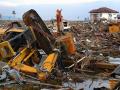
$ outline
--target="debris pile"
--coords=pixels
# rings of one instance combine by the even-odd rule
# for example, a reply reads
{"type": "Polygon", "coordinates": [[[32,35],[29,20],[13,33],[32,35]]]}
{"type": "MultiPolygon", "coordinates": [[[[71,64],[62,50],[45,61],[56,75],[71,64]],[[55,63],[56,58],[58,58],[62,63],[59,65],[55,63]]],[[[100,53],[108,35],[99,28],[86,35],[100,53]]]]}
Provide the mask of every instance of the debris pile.
{"type": "MultiPolygon", "coordinates": [[[[37,88],[55,88],[70,89],[99,90],[100,88],[106,90],[111,90],[115,88],[119,88],[119,82],[120,68],[119,63],[112,63],[116,61],[120,62],[120,33],[118,32],[113,33],[109,32],[109,24],[102,23],[102,21],[95,23],[87,22],[82,22],[70,23],[71,27],[67,27],[66,21],[63,27],[61,11],[57,9],[56,21],[57,25],[56,32],[48,29],[46,25],[36,11],[32,9],[24,13],[23,17],[24,27],[21,27],[20,22],[13,22],[6,27],[8,28],[1,28],[0,34],[1,38],[0,43],[0,69],[1,73],[0,78],[1,84],[0,82],[0,87],[10,86],[13,87],[19,87],[16,85],[23,85],[21,86],[28,85],[37,86],[37,88]],[[19,27],[14,27],[15,24],[19,27]],[[78,87],[77,85],[78,82],[78,87]]],[[[27,87],[30,88],[32,87],[27,87]]]]}

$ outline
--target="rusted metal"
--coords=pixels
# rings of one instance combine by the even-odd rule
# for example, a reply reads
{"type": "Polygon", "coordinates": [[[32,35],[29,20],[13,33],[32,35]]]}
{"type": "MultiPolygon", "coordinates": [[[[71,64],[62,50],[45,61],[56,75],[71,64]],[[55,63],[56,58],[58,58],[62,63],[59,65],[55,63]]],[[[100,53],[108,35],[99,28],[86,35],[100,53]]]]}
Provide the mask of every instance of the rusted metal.
{"type": "Polygon", "coordinates": [[[55,41],[54,36],[52,36],[52,35],[41,18],[37,13],[35,10],[32,9],[30,10],[23,15],[23,20],[26,25],[33,29],[34,32],[37,39],[37,44],[38,48],[40,48],[41,50],[41,48],[48,54],[52,52],[53,50],[52,44],[53,45],[55,41]]]}
{"type": "Polygon", "coordinates": [[[114,79],[113,80],[109,80],[110,90],[114,90],[119,81],[114,79]]]}
{"type": "Polygon", "coordinates": [[[113,69],[113,70],[119,65],[115,64],[103,63],[97,62],[96,64],[95,62],[95,67],[103,69],[113,69]]]}

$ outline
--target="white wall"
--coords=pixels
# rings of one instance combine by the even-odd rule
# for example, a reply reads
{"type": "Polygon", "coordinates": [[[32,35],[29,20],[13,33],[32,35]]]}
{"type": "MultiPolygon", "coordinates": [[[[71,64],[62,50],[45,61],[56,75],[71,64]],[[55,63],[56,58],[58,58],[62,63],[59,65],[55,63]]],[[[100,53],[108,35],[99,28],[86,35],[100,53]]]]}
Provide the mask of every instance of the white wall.
{"type": "Polygon", "coordinates": [[[97,14],[98,20],[101,18],[106,18],[108,20],[117,20],[117,17],[118,13],[92,13],[90,14],[90,18],[93,22],[93,15],[96,14],[97,14]]]}
{"type": "Polygon", "coordinates": [[[106,18],[108,20],[117,20],[117,15],[119,14],[115,13],[102,13],[101,17],[99,18],[106,18]]]}
{"type": "Polygon", "coordinates": [[[107,13],[100,13],[102,14],[100,18],[104,18],[108,20],[109,20],[109,14],[107,13]]]}

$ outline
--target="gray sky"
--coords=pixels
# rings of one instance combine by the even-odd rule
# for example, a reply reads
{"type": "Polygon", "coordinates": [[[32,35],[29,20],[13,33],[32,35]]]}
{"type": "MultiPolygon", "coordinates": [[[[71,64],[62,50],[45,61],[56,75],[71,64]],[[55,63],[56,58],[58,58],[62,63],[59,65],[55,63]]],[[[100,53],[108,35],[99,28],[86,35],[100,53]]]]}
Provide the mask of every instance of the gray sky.
{"type": "Polygon", "coordinates": [[[2,15],[3,16],[12,16],[12,11],[15,10],[16,12],[16,17],[18,18],[22,18],[23,13],[30,9],[35,9],[43,19],[47,20],[48,19],[55,18],[56,10],[57,9],[62,9],[62,14],[65,19],[74,20],[76,20],[78,16],[80,20],[81,19],[84,19],[85,17],[89,17],[89,13],[88,12],[92,9],[98,8],[101,7],[106,7],[116,10],[120,12],[120,0],[0,0],[0,12],[2,15]]]}

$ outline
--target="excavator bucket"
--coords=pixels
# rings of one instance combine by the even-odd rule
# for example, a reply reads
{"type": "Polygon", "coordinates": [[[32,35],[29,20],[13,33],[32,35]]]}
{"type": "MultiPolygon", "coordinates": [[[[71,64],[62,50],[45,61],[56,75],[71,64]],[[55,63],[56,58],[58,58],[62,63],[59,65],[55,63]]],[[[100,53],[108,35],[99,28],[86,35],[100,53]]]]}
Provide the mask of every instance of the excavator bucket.
{"type": "Polygon", "coordinates": [[[53,50],[53,45],[55,41],[54,36],[53,37],[51,33],[41,18],[37,13],[35,10],[32,9],[28,11],[23,15],[23,20],[25,24],[29,27],[31,27],[31,28],[34,32],[37,39],[37,45],[39,49],[43,49],[47,55],[48,54],[51,53],[53,50]]]}

